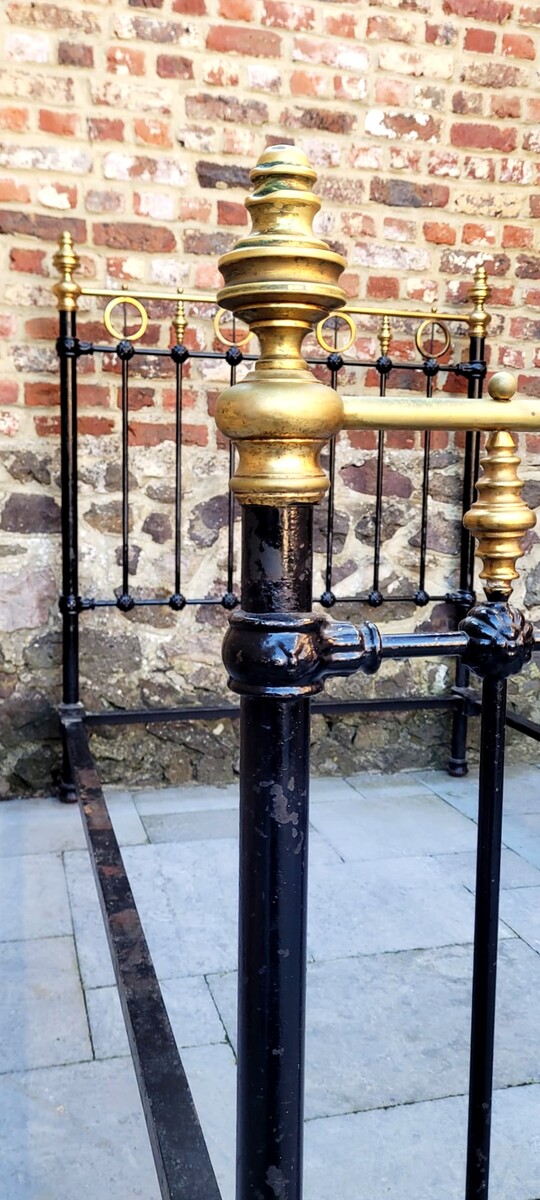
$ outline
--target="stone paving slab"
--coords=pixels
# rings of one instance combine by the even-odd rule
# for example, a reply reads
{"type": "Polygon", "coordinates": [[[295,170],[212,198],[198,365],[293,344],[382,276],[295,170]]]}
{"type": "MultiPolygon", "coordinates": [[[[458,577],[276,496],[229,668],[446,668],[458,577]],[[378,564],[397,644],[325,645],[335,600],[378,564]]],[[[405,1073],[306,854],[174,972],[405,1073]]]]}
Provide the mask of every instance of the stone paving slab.
{"type": "Polygon", "coordinates": [[[525,858],[536,867],[540,869],[540,813],[530,813],[526,814],[512,815],[505,817],[503,824],[503,840],[506,845],[525,858]]]}
{"type": "Polygon", "coordinates": [[[0,1072],[4,1073],[85,1060],[92,1058],[83,994],[78,975],[73,938],[63,937],[1,943],[0,948],[0,1072]]]}
{"type": "Polygon", "coordinates": [[[31,798],[31,799],[0,801],[0,857],[18,856],[36,854],[41,855],[52,852],[59,853],[67,850],[82,849],[86,844],[80,813],[77,805],[63,805],[56,799],[31,798]]]}
{"type": "Polygon", "coordinates": [[[402,856],[421,856],[453,851],[474,851],[477,838],[476,827],[471,820],[452,809],[444,800],[423,791],[407,791],[406,797],[396,788],[383,795],[374,792],[351,794],[351,799],[318,804],[311,815],[312,824],[336,849],[346,862],[402,856]]]}
{"type": "Polygon", "coordinates": [[[169,842],[202,841],[226,838],[236,838],[238,834],[239,817],[238,808],[193,812],[174,813],[155,815],[144,815],[143,822],[149,840],[154,843],[169,842]]]}
{"type": "MultiPolygon", "coordinates": [[[[305,1196],[312,1200],[401,1200],[462,1200],[465,1187],[465,1161],[467,1110],[466,1097],[459,1097],[308,1122],[306,1126],[305,1196]]],[[[495,1092],[493,1112],[493,1141],[490,1195],[496,1200],[538,1200],[540,1193],[540,1086],[530,1086],[495,1092]]]]}
{"type": "Polygon", "coordinates": [[[540,955],[540,887],[528,887],[519,889],[515,896],[512,891],[506,890],[501,891],[500,910],[505,922],[514,932],[540,955]]]}
{"type": "Polygon", "coordinates": [[[67,852],[64,856],[64,862],[78,956],[79,967],[84,988],[95,988],[115,985],[115,979],[106,935],[88,852],[67,852]]]}
{"type": "MultiPolygon", "coordinates": [[[[161,989],[177,1045],[181,1048],[219,1043],[226,1041],[226,1033],[208,986],[204,977],[190,976],[161,982],[161,989]]],[[[130,1053],[117,987],[106,987],[86,990],[86,1000],[95,1055],[99,1059],[126,1055],[130,1053]]]]}
{"type": "Polygon", "coordinates": [[[447,879],[443,868],[436,859],[406,857],[365,862],[333,863],[319,855],[311,855],[308,918],[308,946],[315,960],[325,960],[395,950],[428,948],[472,941],[474,925],[474,899],[466,889],[447,879]]]}
{"type": "Polygon", "coordinates": [[[19,856],[2,859],[0,867],[0,942],[14,940],[72,935],[72,926],[69,902],[62,859],[58,854],[39,855],[34,854],[29,865],[28,856],[19,856]]]}
{"type": "MultiPolygon", "coordinates": [[[[524,767],[508,765],[505,769],[504,796],[504,811],[509,814],[528,813],[540,813],[540,771],[537,766],[529,765],[524,767]]],[[[444,771],[431,771],[419,774],[418,778],[424,785],[467,815],[476,818],[478,801],[478,769],[476,768],[463,778],[452,778],[444,771]]]]}
{"type": "Polygon", "coordinates": [[[131,1060],[121,1059],[108,1062],[94,1062],[0,1077],[0,1159],[2,1163],[2,1197],[6,1200],[159,1200],[160,1196],[131,1060]]]}
{"type": "MultiPolygon", "coordinates": [[[[459,946],[427,951],[411,951],[308,965],[307,1007],[306,1115],[309,1119],[465,1093],[468,1086],[472,948],[459,946]]],[[[508,940],[500,944],[495,1086],[502,1087],[529,1082],[540,1082],[540,1033],[537,996],[540,985],[540,957],[518,940],[508,940]]],[[[208,978],[231,1043],[236,1046],[236,973],[208,978]]]]}

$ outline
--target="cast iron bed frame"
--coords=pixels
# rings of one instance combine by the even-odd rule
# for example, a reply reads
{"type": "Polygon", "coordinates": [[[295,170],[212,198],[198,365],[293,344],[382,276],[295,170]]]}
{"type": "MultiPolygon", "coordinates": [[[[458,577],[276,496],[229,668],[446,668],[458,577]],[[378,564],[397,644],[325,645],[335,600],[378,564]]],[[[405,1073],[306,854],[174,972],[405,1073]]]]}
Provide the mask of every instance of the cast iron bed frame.
{"type": "MultiPolygon", "coordinates": [[[[80,285],[72,278],[79,262],[70,237],[65,234],[55,259],[58,271],[61,442],[63,689],[60,710],[64,748],[63,800],[79,800],[162,1196],[167,1200],[218,1200],[220,1195],[89,746],[88,731],[105,723],[124,724],[236,717],[243,711],[241,793],[253,795],[262,788],[260,763],[281,789],[294,771],[300,838],[293,857],[267,811],[262,813],[273,861],[259,865],[247,808],[241,817],[241,961],[249,964],[247,985],[239,1001],[239,1200],[252,1200],[277,1149],[288,1170],[286,1200],[297,1200],[301,1193],[301,1126],[302,1118],[305,925],[307,748],[309,696],[318,692],[326,675],[376,670],[383,658],[456,656],[455,686],[449,695],[315,701],[312,710],[332,713],[444,707],[453,713],[450,773],[466,774],[467,717],[483,710],[472,1036],[467,1200],[487,1195],[496,951],[505,723],[540,741],[540,725],[506,710],[506,664],[496,676],[484,671],[483,700],[470,686],[470,668],[483,675],[470,648],[486,639],[485,628],[501,604],[474,608],[474,538],[465,527],[461,534],[458,589],[439,596],[426,591],[430,432],[424,434],[419,563],[415,588],[397,599],[421,608],[434,599],[454,605],[454,633],[381,636],[372,624],[354,627],[310,614],[313,600],[328,610],[339,600],[378,608],[396,598],[383,595],[380,585],[384,468],[384,432],[378,433],[372,587],[365,595],[337,596],[333,584],[335,438],[330,443],[324,592],[311,597],[312,505],[300,502],[283,508],[248,503],[243,511],[241,612],[235,588],[234,495],[229,491],[227,581],[222,597],[190,597],[182,591],[182,392],[184,364],[191,358],[226,358],[233,390],[240,362],[256,358],[231,342],[225,350],[190,350],[183,344],[187,304],[215,304],[215,297],[137,289],[127,294],[80,285]],[[136,606],[165,605],[178,614],[187,606],[220,604],[232,617],[223,652],[232,688],[242,696],[240,709],[227,705],[85,712],[79,693],[79,626],[82,613],[113,607],[127,614],[136,606]],[[142,355],[170,361],[175,383],[175,535],[174,576],[169,597],[133,598],[129,586],[129,367],[142,355]],[[114,597],[80,597],[78,582],[77,364],[81,357],[109,355],[113,349],[121,366],[122,538],[120,585],[114,597]],[[137,306],[143,326],[153,304],[172,304],[176,343],[170,348],[136,345],[137,335],[122,333],[115,346],[78,339],[76,321],[79,295],[107,298],[107,328],[113,332],[111,313],[118,304],[137,306]],[[269,1032],[278,1025],[286,1047],[279,1073],[269,1071],[266,1049],[244,1016],[262,1012],[269,1032]],[[297,898],[294,906],[273,915],[259,901],[268,868],[271,897],[279,896],[278,879],[297,898]],[[297,948],[296,967],[284,969],[277,952],[286,941],[297,948]],[[274,577],[262,545],[281,555],[281,576],[274,577]],[[295,647],[301,642],[313,650],[312,661],[301,667],[295,647]],[[270,968],[275,995],[261,994],[259,979],[270,968]],[[257,944],[274,921],[273,947],[257,944]],[[284,1028],[283,1011],[293,1011],[292,1029],[284,1028]],[[250,669],[239,666],[244,654],[250,669]]],[[[326,356],[307,359],[318,372],[325,368],[331,388],[338,392],[340,371],[375,367],[382,399],[395,371],[425,376],[425,395],[431,398],[438,373],[465,379],[470,402],[480,400],[484,377],[487,285],[483,267],[476,270],[470,314],[367,309],[350,303],[344,311],[354,333],[353,317],[372,313],[381,319],[377,360],[357,360],[327,343],[323,320],[317,332],[326,356]],[[418,362],[393,363],[389,355],[392,321],[423,321],[423,329],[455,321],[470,328],[466,360],[442,363],[432,344],[426,351],[417,334],[418,362]]],[[[473,505],[479,461],[478,430],[466,432],[463,465],[462,511],[465,515],[473,505]]],[[[512,628],[505,639],[522,663],[532,650],[516,650],[521,634],[512,628]]],[[[231,443],[228,476],[235,477],[235,451],[231,443]]]]}

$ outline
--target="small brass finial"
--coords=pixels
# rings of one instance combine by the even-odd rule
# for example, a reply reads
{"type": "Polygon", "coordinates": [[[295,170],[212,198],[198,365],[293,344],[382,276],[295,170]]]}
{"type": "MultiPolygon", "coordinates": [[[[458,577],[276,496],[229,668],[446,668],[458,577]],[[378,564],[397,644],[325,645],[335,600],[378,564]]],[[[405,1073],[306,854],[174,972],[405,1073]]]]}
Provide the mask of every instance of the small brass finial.
{"type": "Polygon", "coordinates": [[[473,286],[470,291],[469,298],[474,306],[469,318],[469,332],[471,337],[485,338],[488,325],[491,319],[490,314],[485,311],[485,303],[489,298],[491,290],[487,282],[486,267],[482,264],[475,269],[473,286]]]}
{"type": "Polygon", "coordinates": [[[245,202],[252,219],[252,230],[218,261],[226,284],[218,293],[218,303],[238,316],[260,340],[262,354],[254,369],[243,381],[221,394],[216,415],[220,430],[233,440],[239,451],[239,463],[230,485],[242,503],[281,505],[296,502],[318,502],[329,485],[318,459],[321,449],[342,424],[343,408],[341,397],[313,377],[300,351],[305,335],[347,301],[338,281],[346,261],[313,233],[312,221],[321,204],[311,190],[316,175],[305,154],[297,146],[278,146],[267,148],[250,174],[255,189],[245,202]]]}
{"type": "MultiPolygon", "coordinates": [[[[464,524],[478,541],[477,555],[484,560],[480,578],[484,580],[484,590],[489,601],[508,600],[513,590],[513,582],[518,576],[515,563],[524,553],[521,542],[526,532],[536,524],[536,515],[521,498],[522,483],[517,472],[521,459],[515,454],[516,442],[511,432],[500,430],[489,434],[486,444],[486,456],[481,460],[482,474],[477,484],[478,498],[464,518],[464,524]]],[[[515,379],[509,372],[500,372],[490,381],[489,390],[493,400],[509,401],[515,389],[515,379]]]]}
{"type": "Polygon", "coordinates": [[[73,272],[79,268],[80,260],[74,248],[73,238],[69,232],[65,230],[60,237],[58,249],[53,257],[53,263],[60,275],[60,281],[52,288],[57,300],[57,307],[59,311],[76,311],[78,306],[78,300],[81,290],[77,282],[72,279],[73,272]]]}
{"type": "Polygon", "coordinates": [[[384,314],[382,320],[378,338],[380,346],[381,354],[383,357],[387,356],[392,338],[392,333],[389,315],[384,314]]]}
{"type": "Polygon", "coordinates": [[[187,325],[187,322],[185,314],[185,306],[184,301],[180,294],[179,295],[176,304],[175,315],[173,321],[173,326],[175,330],[177,345],[182,345],[187,325]]]}

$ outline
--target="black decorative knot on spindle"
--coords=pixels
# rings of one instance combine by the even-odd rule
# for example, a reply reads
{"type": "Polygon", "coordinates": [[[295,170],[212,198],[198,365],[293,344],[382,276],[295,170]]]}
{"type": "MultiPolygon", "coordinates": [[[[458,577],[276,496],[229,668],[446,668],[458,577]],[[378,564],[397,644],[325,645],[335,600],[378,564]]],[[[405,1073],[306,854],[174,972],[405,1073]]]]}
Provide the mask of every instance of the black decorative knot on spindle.
{"type": "Polygon", "coordinates": [[[320,598],[320,602],[323,607],[327,609],[331,608],[335,605],[336,601],[336,597],[334,593],[329,590],[325,590],[322,594],[320,598]]]}
{"type": "Polygon", "coordinates": [[[83,607],[82,597],[71,594],[67,595],[61,595],[59,598],[59,610],[62,615],[75,615],[82,611],[83,607]]]}
{"type": "Polygon", "coordinates": [[[376,627],[367,625],[358,628],[347,622],[334,621],[324,616],[291,613],[269,614],[253,614],[240,611],[231,615],[223,646],[223,660],[229,676],[229,686],[235,693],[287,700],[315,694],[321,691],[326,677],[347,676],[361,670],[371,674],[379,665],[381,653],[380,636],[376,627]]]}
{"type": "Polygon", "coordinates": [[[231,611],[235,609],[239,605],[239,600],[235,593],[231,592],[226,592],[223,596],[221,602],[224,609],[231,611]]]}
{"type": "Polygon", "coordinates": [[[424,375],[428,378],[433,378],[439,373],[440,365],[437,359],[431,357],[423,360],[422,368],[424,375]]]}
{"type": "Polygon", "coordinates": [[[330,371],[335,373],[339,371],[343,366],[344,361],[342,355],[335,351],[328,355],[327,360],[327,366],[330,371]]]}
{"type": "Polygon", "coordinates": [[[523,613],[503,602],[477,604],[459,625],[459,630],[467,634],[468,644],[462,655],[463,662],[480,678],[503,679],[520,672],[525,664],[530,661],[534,647],[534,632],[532,624],[523,613]]]}
{"type": "Polygon", "coordinates": [[[367,602],[370,607],[377,608],[381,606],[384,602],[384,598],[381,592],[377,589],[373,589],[369,594],[367,598],[367,602]]]}
{"type": "Polygon", "coordinates": [[[57,353],[59,357],[70,358],[77,358],[86,354],[93,354],[94,350],[93,344],[89,342],[84,342],[71,336],[64,336],[57,339],[55,344],[57,353]]]}
{"type": "Polygon", "coordinates": [[[122,612],[126,613],[130,611],[134,608],[135,604],[134,598],[127,593],[122,593],[117,597],[116,604],[117,608],[122,612]]]}
{"type": "Polygon", "coordinates": [[[189,350],[184,344],[177,344],[171,348],[170,354],[174,363],[181,365],[189,358],[189,350]]]}
{"type": "Polygon", "coordinates": [[[424,607],[429,604],[430,598],[428,593],[424,589],[420,588],[415,592],[414,597],[414,602],[416,606],[420,607],[424,607]]]}
{"type": "Polygon", "coordinates": [[[173,593],[170,597],[168,603],[170,608],[174,611],[182,611],[186,605],[186,600],[185,596],[181,593],[173,593]]]}
{"type": "Polygon", "coordinates": [[[381,355],[375,362],[375,367],[381,377],[387,377],[393,368],[393,363],[390,357],[386,355],[381,355]]]}
{"type": "Polygon", "coordinates": [[[474,361],[458,363],[452,369],[457,376],[472,379],[477,379],[482,380],[485,376],[487,372],[487,364],[479,359],[474,361]]]}
{"type": "Polygon", "coordinates": [[[123,339],[117,344],[116,351],[118,358],[123,361],[128,361],[135,355],[135,348],[129,340],[123,339]]]}
{"type": "Polygon", "coordinates": [[[231,346],[226,352],[225,357],[227,364],[232,367],[238,366],[243,360],[243,355],[241,350],[236,346],[231,346]]]}

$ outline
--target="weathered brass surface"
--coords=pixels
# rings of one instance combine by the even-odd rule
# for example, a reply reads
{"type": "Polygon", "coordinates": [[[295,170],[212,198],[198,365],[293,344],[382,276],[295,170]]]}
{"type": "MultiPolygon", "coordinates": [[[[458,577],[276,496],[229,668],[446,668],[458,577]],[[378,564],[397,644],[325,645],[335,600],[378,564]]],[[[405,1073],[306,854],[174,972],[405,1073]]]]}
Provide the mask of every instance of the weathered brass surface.
{"type": "Polygon", "coordinates": [[[475,269],[474,283],[470,293],[470,298],[474,305],[473,311],[469,316],[469,335],[481,338],[486,336],[487,328],[491,318],[485,309],[485,304],[490,295],[491,290],[487,283],[487,276],[485,267],[481,265],[475,269]]]}
{"type": "Polygon", "coordinates": [[[74,272],[80,265],[80,260],[75,250],[71,234],[66,231],[60,236],[58,249],[53,257],[53,263],[60,275],[60,281],[54,285],[53,289],[57,302],[58,311],[75,311],[78,306],[78,298],[82,289],[72,277],[74,272]]]}
{"type": "Polygon", "coordinates": [[[310,189],[316,177],[304,153],[294,146],[273,146],[263,153],[251,174],[254,190],[245,202],[252,219],[253,230],[218,261],[226,284],[217,295],[218,303],[240,317],[258,337],[262,353],[253,371],[244,380],[221,394],[215,416],[220,430],[236,444],[240,459],[231,486],[241,503],[280,505],[295,502],[318,502],[327,490],[327,478],[318,458],[325,443],[342,427],[343,403],[334,390],[318,381],[308,370],[300,349],[305,336],[332,312],[344,306],[346,297],[338,282],[346,262],[313,233],[312,221],[321,204],[310,189]]]}
{"type": "MultiPolygon", "coordinates": [[[[521,497],[522,483],[517,472],[521,459],[515,454],[516,442],[512,434],[504,429],[489,434],[486,445],[486,454],[481,463],[481,475],[477,484],[478,498],[464,518],[464,524],[477,540],[477,554],[483,561],[483,568],[480,574],[488,600],[509,599],[513,589],[513,582],[518,576],[515,561],[525,553],[522,544],[523,536],[536,524],[536,516],[521,497]]],[[[493,390],[500,391],[500,380],[493,390]]],[[[495,402],[507,398],[498,396],[495,402]]],[[[495,379],[490,383],[490,392],[495,379]]],[[[514,407],[512,403],[512,425],[514,407]]]]}

